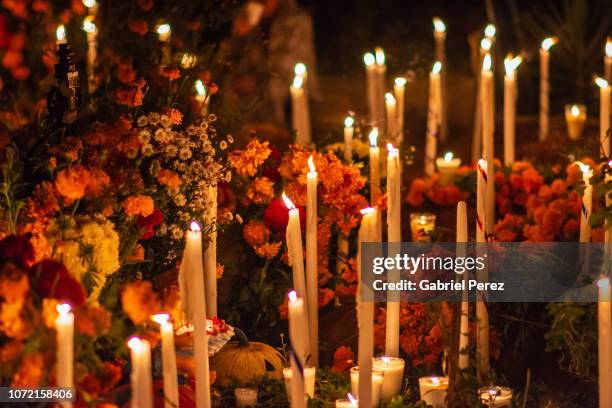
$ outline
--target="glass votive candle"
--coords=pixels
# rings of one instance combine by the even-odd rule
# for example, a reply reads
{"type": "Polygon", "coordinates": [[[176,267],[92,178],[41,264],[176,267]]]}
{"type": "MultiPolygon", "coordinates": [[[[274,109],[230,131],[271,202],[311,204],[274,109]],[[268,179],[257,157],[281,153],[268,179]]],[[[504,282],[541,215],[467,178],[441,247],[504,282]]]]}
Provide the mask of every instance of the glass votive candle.
{"type": "Polygon", "coordinates": [[[347,399],[337,399],[335,402],[335,407],[338,408],[357,408],[358,406],[358,400],[355,398],[349,393],[347,399]]]}
{"type": "Polygon", "coordinates": [[[573,140],[579,139],[582,133],[584,125],[586,121],[587,117],[587,110],[585,105],[579,104],[571,104],[565,105],[565,117],[567,126],[567,130],[569,138],[573,140]]]}
{"type": "Polygon", "coordinates": [[[513,395],[511,389],[507,387],[504,387],[492,385],[490,386],[483,387],[478,390],[479,396],[480,401],[486,406],[492,408],[510,407],[512,403],[512,399],[513,395]]]}
{"type": "Polygon", "coordinates": [[[453,183],[457,172],[461,164],[461,159],[457,157],[453,157],[453,152],[448,152],[442,157],[436,159],[436,165],[438,170],[439,180],[439,185],[448,185],[453,183]]]}
{"type": "Polygon", "coordinates": [[[403,381],[403,375],[405,363],[403,359],[396,357],[388,357],[384,356],[375,358],[373,363],[373,367],[375,370],[383,372],[383,382],[381,388],[380,397],[383,401],[387,401],[400,393],[403,381]]]}
{"type": "MultiPolygon", "coordinates": [[[[372,370],[372,406],[378,406],[380,400],[380,396],[383,380],[383,372],[379,370],[372,370]]],[[[351,388],[351,392],[354,397],[359,398],[358,390],[359,386],[359,367],[355,366],[350,369],[351,388]]]]}
{"type": "Polygon", "coordinates": [[[236,388],[234,391],[235,399],[237,408],[255,408],[257,404],[257,397],[258,393],[257,389],[247,388],[236,388]]]}
{"type": "MultiPolygon", "coordinates": [[[[315,392],[315,388],[316,368],[311,366],[305,366],[304,369],[304,388],[305,392],[310,398],[314,398],[315,392]]],[[[292,372],[290,367],[284,367],[283,370],[283,376],[285,384],[287,394],[289,401],[291,398],[291,386],[292,372]]]]}
{"type": "Polygon", "coordinates": [[[427,213],[410,213],[410,223],[412,242],[427,242],[432,241],[429,234],[435,229],[436,216],[435,214],[427,213]]]}
{"type": "Polygon", "coordinates": [[[446,402],[446,398],[448,386],[448,377],[429,376],[419,378],[419,391],[421,400],[425,401],[426,403],[434,408],[444,408],[447,406],[446,402]]]}

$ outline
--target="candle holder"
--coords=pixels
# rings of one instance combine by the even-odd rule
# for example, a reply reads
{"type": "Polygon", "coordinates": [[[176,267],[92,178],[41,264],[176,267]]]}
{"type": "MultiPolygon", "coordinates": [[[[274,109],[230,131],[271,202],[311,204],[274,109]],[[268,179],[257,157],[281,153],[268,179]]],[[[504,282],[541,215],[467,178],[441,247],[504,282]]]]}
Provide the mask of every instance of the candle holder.
{"type": "Polygon", "coordinates": [[[436,215],[431,213],[410,213],[410,224],[412,240],[414,242],[430,242],[431,240],[430,234],[434,230],[436,221],[436,215]]]}
{"type": "Polygon", "coordinates": [[[391,400],[392,398],[400,393],[403,381],[403,375],[405,363],[403,359],[396,357],[388,357],[384,356],[375,358],[373,364],[373,369],[378,370],[383,372],[383,381],[381,389],[381,399],[385,401],[391,400]]]}
{"type": "Polygon", "coordinates": [[[446,408],[446,398],[448,386],[449,384],[448,377],[429,376],[419,378],[419,392],[421,400],[425,401],[430,406],[434,408],[446,408]]]}
{"type": "Polygon", "coordinates": [[[357,408],[358,406],[358,399],[354,398],[349,392],[347,399],[337,399],[335,402],[335,407],[338,408],[357,408]]]}
{"type": "MultiPolygon", "coordinates": [[[[305,394],[309,396],[310,398],[314,398],[315,390],[316,368],[311,366],[305,366],[304,369],[304,388],[305,394]]],[[[292,372],[290,367],[285,367],[282,371],[286,390],[289,402],[291,400],[291,386],[292,372]]]]}
{"type": "Polygon", "coordinates": [[[257,404],[257,400],[258,390],[251,388],[236,388],[234,391],[235,399],[237,408],[255,408],[257,404]]]}
{"type": "MultiPolygon", "coordinates": [[[[377,406],[380,402],[380,395],[382,387],[384,376],[383,371],[379,370],[372,370],[372,406],[377,406]]],[[[351,388],[351,392],[353,396],[359,398],[358,390],[359,386],[359,367],[355,366],[350,369],[351,388]]]]}
{"type": "Polygon", "coordinates": [[[571,140],[578,140],[583,132],[584,125],[586,121],[587,117],[587,109],[585,105],[581,104],[569,104],[565,106],[565,116],[567,128],[568,135],[571,140]]]}
{"type": "Polygon", "coordinates": [[[439,185],[448,185],[453,183],[458,169],[461,164],[461,159],[457,157],[453,157],[453,153],[449,152],[442,157],[436,159],[436,165],[438,170],[439,178],[439,185]]]}
{"type": "Polygon", "coordinates": [[[513,393],[511,389],[507,387],[495,386],[494,384],[489,386],[483,387],[478,390],[479,398],[482,404],[483,404],[490,408],[496,408],[507,407],[511,406],[513,393]]]}

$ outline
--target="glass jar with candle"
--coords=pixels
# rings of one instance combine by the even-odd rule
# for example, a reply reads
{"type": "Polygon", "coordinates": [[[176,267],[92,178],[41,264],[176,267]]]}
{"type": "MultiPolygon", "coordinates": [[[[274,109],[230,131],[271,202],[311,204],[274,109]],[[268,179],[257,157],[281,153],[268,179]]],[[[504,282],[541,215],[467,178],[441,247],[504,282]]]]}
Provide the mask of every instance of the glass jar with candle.
{"type": "Polygon", "coordinates": [[[478,390],[479,398],[482,403],[486,406],[492,408],[510,407],[512,403],[512,390],[507,387],[503,387],[492,385],[483,387],[478,390]]]}
{"type": "MultiPolygon", "coordinates": [[[[304,369],[304,388],[305,392],[310,398],[314,398],[315,392],[315,386],[316,368],[311,366],[305,366],[304,369]]],[[[291,387],[292,371],[290,367],[284,367],[283,370],[283,376],[285,384],[287,394],[289,401],[291,397],[291,387]]]]}
{"type": "Polygon", "coordinates": [[[587,110],[585,105],[579,104],[571,104],[565,105],[565,117],[567,126],[567,130],[569,138],[573,140],[579,139],[582,133],[584,125],[586,121],[587,117],[587,110]]]}
{"type": "Polygon", "coordinates": [[[436,216],[435,214],[427,213],[410,213],[410,223],[412,242],[427,242],[431,241],[430,233],[435,229],[436,216]]]}
{"type": "Polygon", "coordinates": [[[404,367],[405,363],[403,359],[396,357],[388,357],[384,356],[382,357],[378,357],[374,359],[373,367],[375,370],[383,372],[383,380],[380,397],[382,400],[387,401],[400,393],[402,387],[404,367]]]}
{"type": "Polygon", "coordinates": [[[419,391],[421,400],[425,401],[429,405],[435,408],[446,408],[446,397],[448,386],[448,377],[429,376],[419,378],[419,391]]]}
{"type": "Polygon", "coordinates": [[[453,152],[447,152],[444,157],[436,159],[436,165],[438,170],[439,178],[439,185],[448,185],[453,183],[458,169],[461,164],[461,159],[453,156],[453,152]]]}
{"type": "MultiPolygon", "coordinates": [[[[372,370],[372,406],[378,406],[380,400],[380,396],[383,380],[384,373],[380,370],[372,370]]],[[[358,366],[350,368],[351,388],[351,392],[355,397],[359,398],[358,392],[359,384],[359,370],[358,366]]]]}

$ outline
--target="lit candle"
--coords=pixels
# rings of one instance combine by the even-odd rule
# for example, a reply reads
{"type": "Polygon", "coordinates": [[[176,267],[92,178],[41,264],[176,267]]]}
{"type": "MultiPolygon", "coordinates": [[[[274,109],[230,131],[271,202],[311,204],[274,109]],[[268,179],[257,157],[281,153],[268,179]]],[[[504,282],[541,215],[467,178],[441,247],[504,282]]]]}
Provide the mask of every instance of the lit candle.
{"type": "Polygon", "coordinates": [[[305,392],[304,369],[307,357],[308,350],[307,319],[305,312],[303,299],[299,297],[295,291],[291,291],[288,296],[289,297],[288,310],[289,328],[290,344],[291,348],[290,363],[292,373],[291,378],[291,406],[294,408],[306,408],[305,399],[306,394],[305,392]]]}
{"type": "Polygon", "coordinates": [[[611,147],[610,139],[607,134],[610,129],[610,118],[611,88],[609,82],[602,78],[598,77],[594,80],[600,89],[600,143],[602,146],[604,157],[610,157],[610,145],[611,147]]]}
{"type": "Polygon", "coordinates": [[[286,230],[286,239],[289,261],[292,267],[293,275],[293,286],[301,299],[305,299],[307,294],[306,289],[304,267],[304,260],[299,211],[283,191],[282,197],[286,206],[289,210],[289,218],[286,230]]]}
{"type": "MultiPolygon", "coordinates": [[[[481,93],[482,69],[476,77],[475,107],[474,112],[473,143],[472,141],[472,162],[476,162],[482,156],[482,113],[483,111],[482,106],[481,93]]],[[[489,54],[492,47],[492,40],[486,36],[481,39],[479,51],[479,61],[478,66],[482,67],[486,55],[489,54]]]]}
{"type": "Polygon", "coordinates": [[[396,128],[397,122],[396,118],[397,116],[397,105],[396,100],[392,93],[388,92],[385,95],[386,119],[386,133],[388,141],[395,141],[397,136],[396,128]]]}
{"type": "MultiPolygon", "coordinates": [[[[401,169],[399,155],[399,150],[388,144],[387,169],[387,223],[389,248],[388,249],[390,258],[401,252],[399,246],[401,241],[401,169]]],[[[398,291],[387,291],[387,298],[386,323],[386,332],[385,355],[395,357],[399,356],[400,309],[400,301],[398,291]]],[[[387,277],[389,282],[399,282],[400,278],[400,271],[395,268],[388,271],[387,277]]]]}
{"type": "Polygon", "coordinates": [[[516,71],[522,60],[521,55],[514,57],[510,53],[504,61],[505,70],[504,85],[504,165],[511,166],[515,160],[515,139],[516,117],[517,83],[516,85],[516,71]]]}
{"type": "Polygon", "coordinates": [[[317,211],[317,173],[314,164],[313,156],[311,155],[308,160],[309,171],[307,174],[307,207],[306,230],[306,277],[307,307],[308,319],[309,323],[311,364],[316,367],[318,364],[318,280],[318,264],[317,231],[318,220],[317,211]]]}
{"type": "Polygon", "coordinates": [[[380,178],[380,149],[377,144],[378,134],[378,128],[373,128],[369,134],[370,147],[369,152],[370,181],[370,201],[371,205],[376,206],[381,193],[380,178]]]}
{"type": "MultiPolygon", "coordinates": [[[[461,311],[459,341],[458,367],[460,370],[468,368],[469,362],[469,356],[468,352],[469,344],[469,305],[467,301],[467,291],[464,291],[461,303],[461,311]]],[[[465,201],[460,201],[457,205],[456,233],[457,251],[457,258],[467,256],[468,229],[467,224],[467,207],[465,201]]],[[[464,281],[467,280],[467,272],[464,275],[464,281]]]]}
{"type": "MultiPolygon", "coordinates": [[[[73,372],[74,362],[74,315],[69,304],[60,304],[56,306],[58,316],[55,321],[56,339],[57,346],[56,353],[56,382],[58,387],[69,388],[74,388],[74,376],[73,372]]],[[[67,402],[60,404],[64,407],[71,407],[73,403],[67,402]]]]}
{"type": "MultiPolygon", "coordinates": [[[[486,54],[483,60],[481,83],[482,117],[483,155],[487,163],[487,174],[494,175],[494,127],[493,104],[493,90],[494,84],[493,79],[491,54],[486,54]]],[[[486,198],[486,210],[487,217],[485,218],[486,228],[488,232],[493,232],[495,216],[495,182],[487,183],[486,198]]]]}
{"type": "Polygon", "coordinates": [[[379,115],[376,119],[375,124],[383,125],[385,118],[385,108],[384,104],[385,100],[384,93],[385,95],[386,79],[386,65],[385,61],[386,59],[384,51],[381,47],[376,47],[374,51],[376,66],[377,79],[376,86],[376,102],[378,106],[377,111],[379,115]]]}
{"type": "Polygon", "coordinates": [[[210,98],[208,96],[206,88],[203,83],[200,79],[195,81],[194,86],[196,91],[196,95],[195,99],[200,105],[198,113],[199,117],[205,117],[208,113],[209,106],[210,102],[210,98]]]}
{"type": "Polygon", "coordinates": [[[166,23],[162,23],[157,26],[156,31],[159,41],[162,42],[162,62],[161,60],[162,65],[169,65],[171,62],[171,49],[170,45],[171,33],[171,26],[166,23]]]}
{"type": "Polygon", "coordinates": [[[461,163],[461,159],[457,157],[454,157],[452,152],[447,152],[443,158],[436,158],[436,165],[438,169],[439,177],[439,183],[442,185],[448,185],[453,183],[458,169],[461,163]]]}
{"type": "Polygon", "coordinates": [[[605,48],[605,55],[604,59],[605,71],[605,79],[610,83],[612,83],[612,37],[608,37],[606,41],[605,48]]]}
{"type": "Polygon", "coordinates": [[[358,392],[364,402],[372,400],[373,388],[372,378],[373,364],[374,336],[374,303],[372,300],[368,301],[363,300],[368,288],[362,284],[361,275],[362,277],[361,252],[363,243],[379,242],[380,238],[378,231],[378,217],[376,208],[369,207],[360,211],[363,215],[358,235],[358,269],[357,273],[358,279],[358,288],[356,305],[357,309],[358,335],[358,364],[360,368],[361,375],[358,383],[358,392]]]}
{"type": "Polygon", "coordinates": [[[252,408],[256,407],[257,403],[257,399],[258,391],[257,389],[247,388],[237,388],[234,390],[234,394],[236,402],[236,408],[252,408]]]}
{"type": "Polygon", "coordinates": [[[292,115],[292,128],[296,133],[296,143],[303,145],[307,145],[311,143],[311,133],[308,102],[304,87],[304,78],[301,76],[295,76],[292,85],[290,86],[292,115]]]}
{"type": "Polygon", "coordinates": [[[612,389],[610,386],[612,383],[612,316],[610,286],[610,281],[607,276],[603,276],[597,281],[598,291],[598,360],[599,382],[599,407],[612,407],[612,389]]]}
{"type": "Polygon", "coordinates": [[[170,408],[177,407],[179,402],[178,393],[178,387],[177,372],[173,325],[169,321],[169,315],[164,313],[153,315],[152,319],[160,325],[160,329],[162,354],[163,381],[164,397],[164,404],[165,408],[170,408]]]}
{"type": "Polygon", "coordinates": [[[358,406],[358,400],[356,399],[349,393],[347,399],[337,399],[335,402],[335,408],[357,408],[358,406]]]}
{"type": "Polygon", "coordinates": [[[151,358],[151,352],[149,342],[136,337],[131,337],[128,342],[128,346],[131,351],[131,408],[153,408],[153,392],[152,381],[151,358]]]}
{"type": "Polygon", "coordinates": [[[540,103],[539,110],[539,125],[540,139],[541,141],[546,140],[549,132],[549,95],[550,91],[549,84],[549,71],[550,49],[559,40],[555,37],[548,37],[542,41],[539,53],[540,55],[540,79],[539,102],[540,103]]]}
{"type": "MultiPolygon", "coordinates": [[[[487,199],[486,192],[488,183],[493,181],[488,179],[489,171],[489,167],[486,160],[481,159],[477,165],[477,205],[476,228],[476,241],[478,245],[476,249],[478,254],[483,254],[485,249],[483,244],[487,242],[490,233],[487,227],[488,209],[486,203],[487,199]]],[[[477,332],[476,339],[477,369],[479,376],[489,371],[489,319],[487,307],[483,300],[476,301],[477,332]]],[[[477,278],[482,281],[486,271],[483,271],[477,278]]]]}
{"type": "MultiPolygon", "coordinates": [[[[612,258],[612,225],[606,221],[605,238],[605,250],[609,257],[608,259],[612,258]]],[[[608,163],[608,170],[606,173],[604,180],[606,184],[612,183],[612,159],[608,163]]],[[[612,190],[608,190],[605,199],[606,207],[612,207],[612,190]]]]}
{"type": "MultiPolygon", "coordinates": [[[[383,380],[383,371],[373,370],[372,373],[372,406],[377,407],[380,402],[380,394],[382,386],[383,380]]],[[[359,380],[359,367],[355,366],[350,369],[351,388],[351,392],[355,397],[359,398],[359,392],[358,388],[359,380]]]]}
{"type": "Polygon", "coordinates": [[[84,6],[88,8],[88,11],[90,15],[94,15],[97,14],[97,9],[98,5],[96,0],[83,0],[82,2],[84,6]]]}
{"type": "Polygon", "coordinates": [[[411,236],[412,242],[427,242],[431,241],[431,233],[435,228],[436,215],[429,213],[420,213],[410,213],[410,220],[411,236]]]}
{"type": "Polygon", "coordinates": [[[380,113],[377,111],[379,107],[377,100],[377,86],[378,76],[375,56],[371,53],[366,53],[364,56],[364,62],[366,70],[366,84],[369,118],[371,123],[378,124],[377,121],[380,117],[380,113]]]}
{"type": "Polygon", "coordinates": [[[90,94],[94,92],[96,87],[95,75],[95,66],[97,55],[97,28],[92,15],[88,15],[84,20],[83,29],[87,34],[87,41],[88,45],[87,54],[87,67],[88,87],[88,91],[90,94]]]}
{"type": "MultiPolygon", "coordinates": [[[[446,31],[446,24],[439,18],[434,16],[433,20],[435,48],[435,59],[443,64],[443,66],[446,66],[446,55],[445,51],[446,31]]],[[[441,74],[442,78],[441,79],[442,84],[441,87],[441,122],[440,137],[441,141],[446,141],[447,125],[447,86],[446,69],[441,74]]]]}
{"type": "Polygon", "coordinates": [[[190,223],[186,236],[186,241],[181,266],[179,270],[179,284],[181,295],[181,299],[187,321],[193,325],[194,329],[193,342],[194,346],[196,406],[207,408],[211,406],[210,393],[208,341],[206,314],[206,306],[201,227],[196,221],[190,223]]]}
{"type": "Polygon", "coordinates": [[[593,201],[592,197],[593,189],[590,180],[593,175],[593,170],[587,165],[578,161],[577,163],[582,172],[583,180],[585,187],[582,197],[582,199],[580,229],[580,243],[587,243],[591,241],[591,227],[589,224],[589,218],[592,213],[592,207],[593,201]]]}
{"type": "Polygon", "coordinates": [[[494,24],[489,23],[486,27],[485,25],[484,33],[485,37],[491,40],[494,40],[496,33],[496,28],[494,24]]]}
{"type": "Polygon", "coordinates": [[[383,382],[381,390],[381,399],[384,401],[388,401],[400,393],[403,380],[403,375],[405,363],[403,359],[396,357],[390,357],[385,356],[381,357],[374,358],[374,369],[379,370],[383,372],[383,382]]]}
{"type": "Polygon", "coordinates": [[[352,150],[354,130],[354,120],[352,116],[347,116],[344,121],[344,159],[346,163],[351,163],[353,151],[352,150]]]}
{"type": "Polygon", "coordinates": [[[446,396],[449,382],[447,377],[427,376],[429,377],[419,377],[419,389],[420,399],[426,402],[427,405],[436,408],[446,408],[446,396]]]}
{"type": "MultiPolygon", "coordinates": [[[[316,368],[312,366],[303,366],[303,372],[304,388],[305,392],[310,398],[314,398],[315,394],[316,368]]],[[[290,402],[291,400],[291,393],[292,387],[291,383],[293,372],[291,367],[286,367],[282,369],[285,385],[286,391],[290,402]]]]}
{"type": "Polygon", "coordinates": [[[586,121],[587,115],[587,110],[585,105],[579,104],[565,105],[565,116],[567,127],[568,137],[573,140],[578,140],[582,133],[584,125],[586,121]]]}
{"type": "Polygon", "coordinates": [[[56,45],[59,46],[60,44],[64,44],[68,42],[67,41],[65,26],[61,24],[57,26],[56,31],[56,45]]]}
{"type": "Polygon", "coordinates": [[[204,253],[204,267],[205,281],[206,303],[206,316],[210,318],[217,316],[217,187],[216,183],[206,187],[209,205],[208,203],[205,219],[206,224],[210,227],[210,231],[207,236],[208,240],[208,244],[204,253]]]}
{"type": "Polygon", "coordinates": [[[433,66],[429,76],[429,92],[426,135],[425,152],[425,176],[429,177],[434,174],[435,166],[435,160],[437,152],[437,140],[439,133],[439,128],[441,121],[441,86],[440,73],[442,69],[442,62],[436,61],[433,66]]]}
{"type": "Polygon", "coordinates": [[[493,385],[489,386],[483,387],[478,390],[480,402],[488,407],[493,408],[511,407],[512,401],[513,394],[511,389],[507,387],[501,387],[493,385]]]}
{"type": "Polygon", "coordinates": [[[403,142],[404,124],[405,100],[405,91],[406,79],[403,77],[397,77],[394,81],[394,90],[395,100],[397,101],[396,126],[396,137],[395,142],[398,146],[403,142]]]}
{"type": "Polygon", "coordinates": [[[308,74],[307,69],[305,64],[301,62],[299,62],[295,64],[294,69],[294,76],[298,76],[303,78],[303,86],[306,91],[308,88],[308,74]]]}

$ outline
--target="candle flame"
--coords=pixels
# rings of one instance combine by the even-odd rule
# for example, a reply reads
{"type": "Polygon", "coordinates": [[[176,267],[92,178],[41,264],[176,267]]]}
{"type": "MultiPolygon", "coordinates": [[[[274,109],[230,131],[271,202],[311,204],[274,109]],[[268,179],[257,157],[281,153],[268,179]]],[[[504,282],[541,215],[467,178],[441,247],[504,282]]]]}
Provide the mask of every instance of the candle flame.
{"type": "Polygon", "coordinates": [[[365,208],[360,210],[360,213],[363,215],[365,215],[373,213],[376,211],[375,208],[371,207],[367,207],[365,208]]]}
{"type": "Polygon", "coordinates": [[[558,38],[556,37],[548,37],[543,40],[541,44],[541,48],[546,51],[550,50],[550,48],[558,42],[558,38]]]}
{"type": "Polygon", "coordinates": [[[484,33],[486,37],[491,39],[495,37],[496,33],[496,29],[495,25],[491,24],[489,24],[485,27],[484,32],[484,33]]]}
{"type": "Polygon", "coordinates": [[[85,5],[85,7],[90,8],[95,7],[97,4],[96,0],[82,0],[83,5],[85,5]]]}
{"type": "Polygon", "coordinates": [[[435,386],[439,386],[441,382],[439,378],[437,377],[431,377],[431,383],[435,386]]]}
{"type": "Polygon", "coordinates": [[[61,304],[56,305],[56,309],[60,316],[61,317],[65,317],[71,311],[71,307],[69,304],[65,303],[61,304]]]}
{"type": "Polygon", "coordinates": [[[607,88],[609,85],[608,81],[606,79],[599,77],[595,77],[594,81],[599,88],[607,88]]]}
{"type": "Polygon", "coordinates": [[[168,23],[165,23],[158,25],[156,31],[158,35],[163,36],[171,33],[171,27],[168,23]]]}
{"type": "Polygon", "coordinates": [[[157,313],[159,314],[154,314],[151,318],[152,320],[161,325],[164,325],[169,323],[170,316],[166,313],[157,313]]]}
{"type": "Polygon", "coordinates": [[[611,169],[612,167],[612,159],[608,162],[608,165],[611,169]]]}
{"type": "Polygon", "coordinates": [[[389,364],[391,360],[389,357],[381,357],[381,359],[383,362],[384,363],[387,365],[389,365],[389,364]]]}
{"type": "Polygon", "coordinates": [[[58,42],[64,42],[66,39],[66,33],[65,26],[62,24],[61,24],[57,26],[56,33],[56,38],[58,42]]]}
{"type": "Polygon", "coordinates": [[[447,152],[444,156],[444,161],[449,162],[453,159],[453,153],[451,152],[447,152]]]}
{"type": "Polygon", "coordinates": [[[132,350],[137,351],[142,351],[144,347],[144,345],[143,341],[139,338],[134,336],[129,339],[127,343],[128,347],[132,350]]]}
{"type": "Polygon", "coordinates": [[[350,116],[347,116],[344,120],[344,126],[347,128],[353,127],[354,123],[354,118],[350,116]]]}
{"type": "Polygon", "coordinates": [[[605,53],[607,57],[611,57],[612,59],[612,37],[608,37],[606,42],[605,49],[605,53]]]}
{"type": "Polygon", "coordinates": [[[314,159],[312,155],[311,155],[308,160],[309,171],[314,173],[316,170],[314,163],[314,159]]]}
{"type": "Polygon", "coordinates": [[[293,290],[289,292],[288,297],[290,302],[294,302],[297,301],[298,297],[296,291],[293,290]]]}
{"type": "Polygon", "coordinates": [[[347,393],[349,394],[347,396],[352,405],[356,405],[358,401],[359,400],[355,399],[351,393],[347,393]]]}
{"type": "Polygon", "coordinates": [[[364,54],[364,62],[366,66],[370,66],[374,64],[375,62],[375,58],[373,54],[368,52],[369,53],[364,54]]]}
{"type": "Polygon", "coordinates": [[[387,143],[387,148],[389,157],[399,155],[399,149],[395,148],[391,143],[387,143]]]}
{"type": "Polygon", "coordinates": [[[432,74],[439,74],[442,68],[442,63],[439,61],[437,61],[433,64],[432,69],[432,74]]]}
{"type": "Polygon", "coordinates": [[[580,109],[578,105],[575,104],[571,106],[571,115],[575,117],[578,117],[580,113],[580,109]]]}
{"type": "Polygon", "coordinates": [[[491,71],[492,63],[491,55],[487,53],[484,57],[483,60],[482,70],[485,71],[491,71]]]}
{"type": "Polygon", "coordinates": [[[303,81],[304,81],[302,76],[295,76],[292,85],[292,87],[296,89],[300,89],[303,85],[303,81]]]}
{"type": "Polygon", "coordinates": [[[193,220],[190,224],[190,231],[195,232],[199,232],[201,231],[201,227],[198,222],[194,221],[193,220]]]}
{"type": "Polygon", "coordinates": [[[376,64],[379,65],[385,65],[385,55],[384,50],[380,47],[376,47],[375,50],[375,56],[376,64]]]}
{"type": "Polygon", "coordinates": [[[592,172],[592,171],[589,165],[586,164],[581,162],[576,162],[583,174],[583,176],[585,176],[592,172]]]}
{"type": "Polygon", "coordinates": [[[385,94],[385,99],[387,103],[391,104],[395,104],[396,101],[392,93],[388,92],[386,93],[385,94]]]}
{"type": "Polygon", "coordinates": [[[483,159],[480,159],[478,162],[478,167],[485,170],[487,169],[487,160],[483,159]]]}
{"type": "Polygon", "coordinates": [[[206,89],[203,83],[200,79],[199,79],[194,82],[196,92],[201,96],[206,96],[206,89]]]}
{"type": "Polygon", "coordinates": [[[398,77],[394,79],[394,84],[399,87],[404,87],[407,81],[406,78],[402,77],[398,77]]]}
{"type": "Polygon", "coordinates": [[[96,26],[94,21],[94,17],[90,15],[85,18],[83,24],[83,30],[88,33],[95,33],[96,31],[96,26]]]}
{"type": "Polygon", "coordinates": [[[378,132],[378,128],[374,128],[370,131],[369,136],[370,145],[371,147],[375,147],[377,146],[378,132]]]}
{"type": "Polygon", "coordinates": [[[301,62],[299,62],[295,65],[294,70],[294,72],[296,76],[303,76],[306,74],[307,70],[305,64],[301,62]]]}
{"type": "Polygon", "coordinates": [[[608,289],[610,286],[610,281],[608,277],[604,276],[602,276],[597,282],[597,286],[601,289],[608,289]]]}
{"type": "Polygon", "coordinates": [[[505,70],[507,75],[509,76],[513,76],[516,70],[522,62],[523,59],[521,55],[520,55],[513,57],[513,55],[512,54],[508,54],[504,61],[505,70]]]}
{"type": "Polygon", "coordinates": [[[489,51],[490,50],[492,46],[492,42],[490,38],[486,37],[481,40],[480,45],[481,49],[485,51],[489,51]]]}
{"type": "Polygon", "coordinates": [[[446,31],[446,26],[444,22],[438,17],[434,17],[433,20],[434,31],[442,33],[446,31]]]}
{"type": "Polygon", "coordinates": [[[282,197],[282,198],[285,204],[289,210],[292,210],[296,208],[292,201],[288,198],[284,191],[283,190],[282,197]]]}

